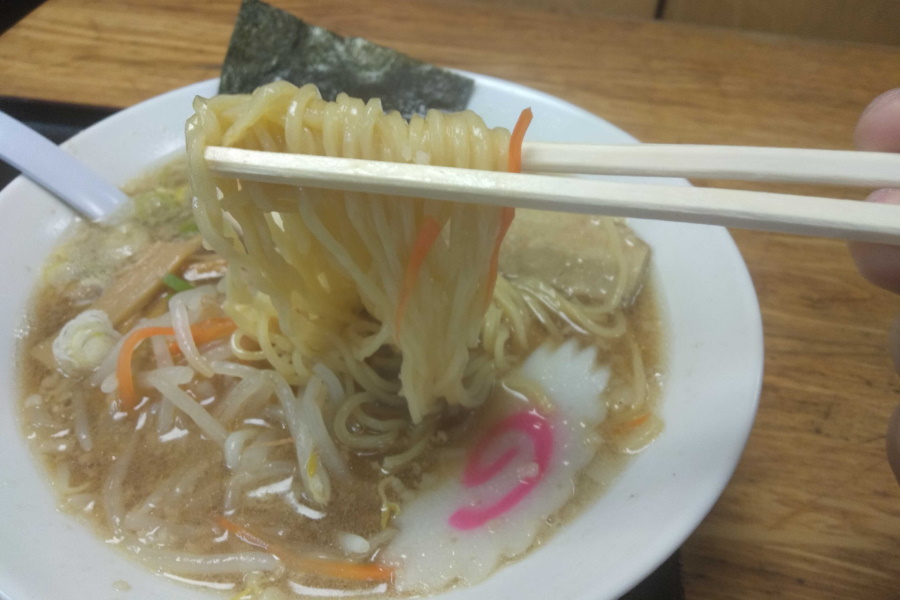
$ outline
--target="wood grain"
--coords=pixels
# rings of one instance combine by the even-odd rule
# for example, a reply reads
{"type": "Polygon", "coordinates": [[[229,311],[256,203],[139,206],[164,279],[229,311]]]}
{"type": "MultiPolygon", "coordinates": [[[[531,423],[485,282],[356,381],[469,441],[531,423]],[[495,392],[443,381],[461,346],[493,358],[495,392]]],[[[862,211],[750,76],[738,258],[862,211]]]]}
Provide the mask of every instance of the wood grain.
{"type": "MultiPolygon", "coordinates": [[[[844,245],[835,241],[734,231],[734,237],[747,262],[760,299],[765,327],[766,371],[758,420],[741,463],[719,502],[683,549],[688,599],[897,600],[900,575],[900,492],[883,456],[883,434],[888,414],[900,400],[900,382],[885,351],[885,332],[900,307],[898,298],[866,284],[854,269],[844,245]]],[[[360,0],[277,0],[275,4],[340,33],[360,35],[429,61],[509,79],[561,96],[615,123],[645,141],[836,148],[849,148],[855,119],[873,96],[899,83],[900,48],[848,43],[822,43],[672,23],[629,21],[437,0],[371,3],[360,0]]],[[[238,3],[206,0],[51,0],[0,39],[0,93],[127,106],[172,88],[217,75],[238,3]]],[[[808,194],[859,197],[859,190],[754,184],[741,187],[808,194]]]]}
{"type": "Polygon", "coordinates": [[[666,0],[663,16],[666,20],[795,35],[817,38],[900,45],[900,4],[894,0],[666,0]]]}
{"type": "Polygon", "coordinates": [[[551,12],[573,14],[586,14],[595,16],[651,19],[655,17],[659,0],[459,0],[493,7],[523,9],[536,9],[551,12]]]}

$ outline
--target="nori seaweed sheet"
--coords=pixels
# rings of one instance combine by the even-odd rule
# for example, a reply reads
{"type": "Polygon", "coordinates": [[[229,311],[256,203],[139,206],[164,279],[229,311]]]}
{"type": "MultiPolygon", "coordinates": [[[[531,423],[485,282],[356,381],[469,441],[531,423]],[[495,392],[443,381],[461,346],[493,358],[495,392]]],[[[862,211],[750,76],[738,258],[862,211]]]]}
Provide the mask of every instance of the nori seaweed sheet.
{"type": "Polygon", "coordinates": [[[385,111],[397,110],[406,118],[432,108],[450,112],[465,110],[475,83],[467,78],[423,62],[357,37],[344,38],[328,30],[308,24],[286,12],[256,0],[243,0],[222,69],[219,93],[226,94],[250,93],[261,85],[281,79],[299,86],[308,83],[316,84],[325,100],[333,100],[340,91],[366,100],[375,97],[380,98],[385,111]]]}

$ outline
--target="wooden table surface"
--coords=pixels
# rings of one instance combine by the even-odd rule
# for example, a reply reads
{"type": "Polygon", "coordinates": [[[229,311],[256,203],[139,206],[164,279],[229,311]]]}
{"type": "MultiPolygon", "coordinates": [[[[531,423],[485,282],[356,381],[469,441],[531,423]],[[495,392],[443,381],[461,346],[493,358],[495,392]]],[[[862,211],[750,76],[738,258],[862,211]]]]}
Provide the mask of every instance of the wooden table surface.
{"type": "MultiPolygon", "coordinates": [[[[765,328],[766,372],[759,415],[744,456],[725,494],[683,548],[687,599],[749,598],[886,600],[900,598],[900,491],[884,458],[883,435],[888,414],[900,399],[900,380],[893,371],[885,347],[886,330],[900,307],[898,299],[867,284],[856,274],[844,245],[836,241],[733,231],[759,293],[765,328]]],[[[564,98],[615,123],[644,141],[849,148],[856,117],[873,96],[900,83],[900,48],[843,43],[825,43],[672,24],[550,14],[532,10],[495,9],[445,0],[388,3],[356,0],[275,0],[274,4],[342,34],[362,36],[425,60],[508,79],[564,98]]],[[[0,38],[0,94],[124,107],[181,85],[218,75],[239,1],[235,0],[50,0],[0,38]]],[[[760,189],[860,197],[859,191],[796,186],[756,185],[760,189]]]]}

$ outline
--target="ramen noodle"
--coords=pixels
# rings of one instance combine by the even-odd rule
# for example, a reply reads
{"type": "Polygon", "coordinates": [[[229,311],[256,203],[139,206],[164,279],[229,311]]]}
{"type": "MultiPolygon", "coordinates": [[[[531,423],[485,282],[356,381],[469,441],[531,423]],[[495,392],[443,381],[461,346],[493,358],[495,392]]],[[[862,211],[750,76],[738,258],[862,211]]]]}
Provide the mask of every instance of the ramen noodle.
{"type": "Polygon", "coordinates": [[[505,171],[516,137],[469,112],[404,118],[345,95],[326,103],[312,85],[299,88],[283,82],[261,87],[254,94],[198,99],[187,129],[188,160],[136,185],[129,214],[107,225],[76,224],[49,258],[33,302],[30,331],[23,343],[23,428],[35,452],[43,458],[64,507],[96,525],[102,536],[161,574],[215,584],[240,598],[279,598],[338,589],[348,593],[425,594],[476,582],[535,547],[661,430],[654,401],[660,378],[659,327],[648,279],[650,250],[621,220],[524,211],[468,204],[260,183],[214,176],[202,156],[209,145],[505,171]]]}

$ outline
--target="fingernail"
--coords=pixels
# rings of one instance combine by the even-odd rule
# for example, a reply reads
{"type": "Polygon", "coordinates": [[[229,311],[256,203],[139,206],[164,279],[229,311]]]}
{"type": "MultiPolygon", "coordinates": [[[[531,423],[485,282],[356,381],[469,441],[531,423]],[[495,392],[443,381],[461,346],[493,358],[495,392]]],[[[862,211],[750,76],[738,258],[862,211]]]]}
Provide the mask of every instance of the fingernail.
{"type": "Polygon", "coordinates": [[[878,108],[884,104],[900,98],[900,88],[895,88],[881,94],[871,101],[862,113],[863,116],[878,108]]]}

